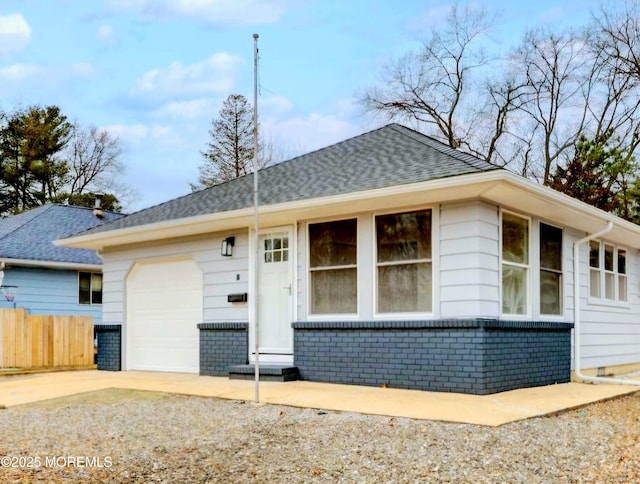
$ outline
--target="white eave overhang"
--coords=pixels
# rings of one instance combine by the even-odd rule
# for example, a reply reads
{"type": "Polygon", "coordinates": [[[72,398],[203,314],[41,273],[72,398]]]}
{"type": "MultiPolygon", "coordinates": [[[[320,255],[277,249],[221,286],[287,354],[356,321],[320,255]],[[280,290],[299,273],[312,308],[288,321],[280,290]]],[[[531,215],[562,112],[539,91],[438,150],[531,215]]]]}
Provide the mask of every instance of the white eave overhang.
{"type": "MultiPolygon", "coordinates": [[[[533,215],[550,222],[589,233],[598,231],[611,221],[614,227],[606,239],[634,248],[640,248],[640,226],[636,225],[558,192],[505,170],[485,172],[331,196],[306,199],[271,205],[260,206],[260,226],[265,227],[288,224],[294,221],[322,217],[329,217],[391,208],[476,199],[480,199],[510,209],[533,215]]],[[[238,210],[207,214],[72,237],[55,241],[56,245],[100,250],[109,247],[239,229],[245,230],[253,225],[253,206],[238,210]]]]}

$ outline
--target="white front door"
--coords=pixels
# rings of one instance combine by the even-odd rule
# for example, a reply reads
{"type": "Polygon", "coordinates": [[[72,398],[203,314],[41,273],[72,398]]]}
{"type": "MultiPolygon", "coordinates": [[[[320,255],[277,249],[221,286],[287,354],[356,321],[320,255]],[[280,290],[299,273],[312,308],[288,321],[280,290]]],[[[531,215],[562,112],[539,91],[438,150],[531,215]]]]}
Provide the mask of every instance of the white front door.
{"type": "MultiPolygon", "coordinates": [[[[293,353],[293,331],[291,327],[293,320],[293,228],[287,228],[261,232],[259,239],[259,268],[258,309],[260,360],[268,362],[291,362],[293,353]]],[[[254,347],[253,342],[250,350],[253,354],[254,347]]]]}

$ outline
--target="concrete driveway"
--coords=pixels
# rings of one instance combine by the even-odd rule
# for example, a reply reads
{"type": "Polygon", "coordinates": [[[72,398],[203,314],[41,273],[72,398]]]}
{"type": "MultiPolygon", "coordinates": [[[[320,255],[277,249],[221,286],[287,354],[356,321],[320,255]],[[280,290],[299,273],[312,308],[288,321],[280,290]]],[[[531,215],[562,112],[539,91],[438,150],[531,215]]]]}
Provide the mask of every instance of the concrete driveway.
{"type": "MultiPolygon", "coordinates": [[[[639,391],[639,387],[628,385],[570,383],[516,390],[484,396],[308,382],[260,382],[260,403],[264,403],[430,420],[497,426],[515,421],[548,414],[639,391]]],[[[254,381],[233,380],[223,377],[212,377],[189,374],[131,371],[114,372],[87,370],[8,376],[0,376],[0,406],[8,407],[81,393],[111,388],[120,388],[155,391],[197,396],[254,401],[255,390],[254,381]]]]}

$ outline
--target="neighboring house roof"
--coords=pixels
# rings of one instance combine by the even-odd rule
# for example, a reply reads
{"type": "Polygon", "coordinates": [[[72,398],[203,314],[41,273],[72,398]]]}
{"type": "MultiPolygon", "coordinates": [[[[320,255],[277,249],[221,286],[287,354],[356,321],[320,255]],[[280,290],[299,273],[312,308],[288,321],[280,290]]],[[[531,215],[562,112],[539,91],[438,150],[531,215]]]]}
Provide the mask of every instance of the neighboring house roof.
{"type": "MultiPolygon", "coordinates": [[[[501,169],[487,162],[453,149],[434,139],[397,124],[390,124],[383,127],[262,170],[259,175],[260,189],[260,205],[266,205],[361,191],[479,172],[501,169]]],[[[94,233],[207,214],[251,207],[253,203],[253,173],[240,178],[193,193],[132,214],[86,232],[94,233]]]]}
{"type": "Polygon", "coordinates": [[[79,264],[100,265],[101,261],[94,250],[62,247],[54,245],[53,241],[122,217],[122,213],[104,212],[102,219],[95,216],[92,209],[58,204],[47,204],[17,215],[11,216],[0,220],[0,260],[29,261],[47,263],[79,264]]]}

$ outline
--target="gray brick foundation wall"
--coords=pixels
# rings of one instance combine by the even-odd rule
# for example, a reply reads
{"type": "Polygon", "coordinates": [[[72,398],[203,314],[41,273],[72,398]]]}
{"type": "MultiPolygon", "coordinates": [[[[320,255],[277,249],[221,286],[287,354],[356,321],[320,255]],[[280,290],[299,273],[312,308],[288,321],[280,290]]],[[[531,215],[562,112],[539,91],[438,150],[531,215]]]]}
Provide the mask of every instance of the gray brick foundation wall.
{"type": "Polygon", "coordinates": [[[570,380],[571,323],[530,322],[470,319],[466,320],[342,322],[294,322],[294,362],[303,380],[365,385],[474,394],[487,394],[519,388],[566,382],[570,380]]]}
{"type": "Polygon", "coordinates": [[[116,371],[121,371],[121,324],[101,324],[94,326],[94,331],[97,338],[97,366],[98,370],[116,371]]]}
{"type": "Polygon", "coordinates": [[[200,339],[200,375],[219,376],[228,376],[230,366],[248,363],[248,323],[231,322],[227,323],[204,323],[198,324],[200,339]]]}

